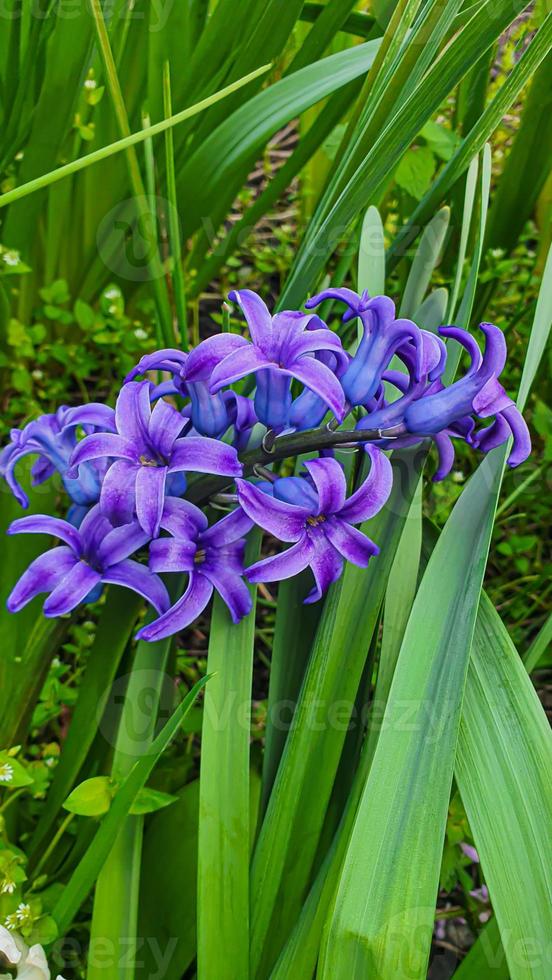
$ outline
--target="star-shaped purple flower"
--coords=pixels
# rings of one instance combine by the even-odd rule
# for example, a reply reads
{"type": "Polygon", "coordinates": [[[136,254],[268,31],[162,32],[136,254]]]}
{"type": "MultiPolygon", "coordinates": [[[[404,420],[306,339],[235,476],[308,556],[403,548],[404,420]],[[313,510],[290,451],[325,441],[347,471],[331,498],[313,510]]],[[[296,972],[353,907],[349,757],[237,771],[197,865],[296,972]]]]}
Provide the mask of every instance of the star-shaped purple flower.
{"type": "Polygon", "coordinates": [[[257,385],[254,402],[257,418],[270,429],[281,430],[287,426],[291,404],[291,379],[295,378],[311,391],[318,395],[340,421],[344,415],[344,395],[340,382],[328,366],[313,356],[316,351],[342,351],[341,341],[318,317],[291,311],[283,311],[272,317],[262,299],[249,289],[230,293],[229,298],[240,306],[248,323],[252,344],[244,338],[234,338],[238,343],[235,350],[222,359],[212,371],[210,389],[214,393],[251,373],[257,374],[257,385]]]}
{"type": "Polygon", "coordinates": [[[415,370],[416,381],[422,375],[422,340],[421,331],[413,321],[406,319],[395,319],[395,303],[387,296],[370,297],[366,292],[360,296],[348,288],[329,288],[308,300],[305,305],[310,310],[329,298],[347,303],[348,308],[343,317],[343,321],[347,322],[357,316],[361,319],[363,326],[363,337],[347,369],[340,380],[350,406],[364,405],[375,393],[381,381],[381,375],[389,365],[391,358],[403,348],[411,345],[416,357],[415,370]]]}
{"type": "Polygon", "coordinates": [[[174,536],[153,541],[150,546],[150,569],[155,572],[187,572],[189,576],[187,588],[181,598],[158,619],[140,630],[138,638],[154,641],[183,630],[198,617],[208,603],[214,590],[219,593],[228,607],[233,621],[238,622],[251,610],[252,604],[250,593],[242,577],[245,545],[244,537],[252,527],[253,521],[239,508],[209,528],[206,516],[186,500],[168,498],[161,522],[162,527],[174,536]]]}
{"type": "Polygon", "coordinates": [[[104,583],[119,585],[132,590],[143,596],[160,614],[169,606],[169,597],[163,582],[145,566],[128,558],[148,541],[148,536],[137,522],[114,528],[96,505],[89,511],[78,530],[65,520],[41,515],[24,517],[13,522],[8,529],[8,534],[31,533],[49,534],[65,543],[37,557],[22,575],[6,601],[9,612],[17,612],[39,593],[50,593],[43,606],[44,616],[55,617],[68,613],[84,601],[96,601],[104,583]]]}
{"type": "Polygon", "coordinates": [[[472,438],[473,443],[486,451],[499,445],[512,435],[514,440],[513,447],[508,460],[510,466],[517,466],[529,456],[531,448],[530,436],[525,420],[498,380],[506,360],[506,345],[502,331],[492,323],[483,323],[479,326],[485,336],[485,350],[483,356],[475,339],[464,330],[452,326],[440,328],[440,334],[458,341],[470,354],[471,362],[465,376],[447,387],[440,386],[440,390],[425,395],[407,407],[404,416],[405,429],[411,434],[432,435],[447,429],[473,413],[482,418],[496,415],[495,422],[472,438]]]}
{"type": "Polygon", "coordinates": [[[187,421],[176,409],[162,399],[158,400],[152,410],[150,400],[150,382],[144,381],[125,384],[118,397],[115,411],[116,433],[95,434],[87,437],[76,447],[70,462],[75,472],[82,463],[92,459],[107,457],[115,460],[106,473],[101,490],[100,503],[103,512],[116,524],[130,523],[135,513],[139,523],[151,538],[158,534],[166,493],[176,492],[173,478],[184,471],[191,471],[236,477],[243,471],[234,448],[216,440],[198,436],[179,437],[187,421]]]}
{"type": "Polygon", "coordinates": [[[237,480],[239,502],[244,511],[253,521],[280,540],[293,543],[291,548],[275,556],[259,561],[245,571],[250,582],[270,582],[292,577],[307,567],[311,568],[316,584],[304,602],[315,602],[342,573],[344,559],[365,568],[370,558],[380,552],[377,545],[353,526],[374,516],[386,502],[392,486],[392,470],[388,458],[376,447],[371,446],[366,449],[371,459],[370,473],[360,488],[347,499],[345,476],[339,463],[333,458],[316,459],[305,463],[309,478],[285,478],[272,485],[273,497],[245,480],[237,480]]]}

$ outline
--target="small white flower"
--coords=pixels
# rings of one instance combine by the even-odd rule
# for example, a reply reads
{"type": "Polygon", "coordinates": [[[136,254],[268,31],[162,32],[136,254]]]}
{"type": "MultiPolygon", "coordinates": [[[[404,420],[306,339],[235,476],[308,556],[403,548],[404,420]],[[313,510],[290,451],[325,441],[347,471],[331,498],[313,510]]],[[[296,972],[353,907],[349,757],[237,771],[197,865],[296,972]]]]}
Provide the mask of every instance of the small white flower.
{"type": "Polygon", "coordinates": [[[0,783],[8,783],[12,781],[14,773],[13,767],[8,763],[2,763],[0,766],[0,783]]]}
{"type": "Polygon", "coordinates": [[[135,337],[140,340],[146,340],[148,335],[146,331],[141,328],[137,328],[134,332],[135,337]]]}
{"type": "Polygon", "coordinates": [[[5,264],[9,266],[17,266],[20,261],[20,256],[18,252],[14,250],[7,250],[2,253],[2,259],[5,264]]]}
{"type": "Polygon", "coordinates": [[[107,299],[116,299],[120,298],[120,292],[117,287],[113,286],[105,290],[104,294],[107,299]]]}
{"type": "Polygon", "coordinates": [[[87,78],[84,83],[84,88],[88,90],[94,90],[97,86],[97,82],[95,79],[91,78],[87,78]]]}
{"type": "Polygon", "coordinates": [[[2,884],[0,887],[0,894],[13,894],[16,888],[16,884],[11,878],[5,877],[2,882],[2,884]]]}
{"type": "Polygon", "coordinates": [[[26,903],[20,903],[17,908],[15,913],[17,920],[21,923],[27,923],[32,916],[30,905],[26,903]]]}

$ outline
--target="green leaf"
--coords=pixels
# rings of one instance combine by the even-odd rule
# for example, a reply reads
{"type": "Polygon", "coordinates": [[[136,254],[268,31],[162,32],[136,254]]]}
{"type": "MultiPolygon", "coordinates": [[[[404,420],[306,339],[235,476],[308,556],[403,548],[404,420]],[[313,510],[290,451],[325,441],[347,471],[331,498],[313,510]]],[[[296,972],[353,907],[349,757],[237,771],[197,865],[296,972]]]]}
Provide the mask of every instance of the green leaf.
{"type": "Polygon", "coordinates": [[[549,973],[546,951],[552,931],[552,837],[552,800],[546,775],[552,769],[552,735],[545,713],[517,652],[489,599],[482,594],[466,685],[456,758],[455,775],[469,821],[498,924],[512,980],[545,980],[549,973]],[[504,854],[504,841],[508,841],[508,854],[504,854]]]}
{"type": "MultiPolygon", "coordinates": [[[[249,919],[250,791],[249,784],[250,762],[250,707],[255,629],[255,602],[251,612],[237,625],[233,623],[226,604],[217,596],[213,604],[207,669],[213,676],[205,698],[201,756],[198,891],[198,971],[201,975],[230,980],[247,976],[249,967],[249,919]]],[[[257,528],[248,542],[246,564],[256,561],[260,546],[260,532],[257,528]]],[[[256,597],[256,589],[250,587],[252,598],[256,597]]]]}
{"type": "Polygon", "coordinates": [[[404,291],[400,309],[400,316],[413,316],[422,303],[433,273],[439,259],[450,221],[450,208],[444,206],[435,215],[424,230],[423,234],[415,254],[404,291]]]}
{"type": "Polygon", "coordinates": [[[108,812],[113,796],[113,788],[110,778],[106,776],[98,776],[87,779],[75,788],[63,804],[63,808],[71,813],[83,816],[99,817],[108,812]]]}
{"type": "Polygon", "coordinates": [[[176,802],[177,798],[176,796],[147,787],[139,791],[129,812],[133,815],[143,815],[155,812],[165,808],[176,802]]]}
{"type": "Polygon", "coordinates": [[[34,781],[33,777],[27,769],[8,751],[0,751],[0,787],[11,789],[16,789],[32,785],[34,781]]]}
{"type": "Polygon", "coordinates": [[[368,289],[370,295],[382,295],[385,290],[385,252],[384,231],[381,217],[377,207],[370,206],[367,210],[363,220],[359,247],[357,279],[358,293],[368,289]]]}
{"type": "Polygon", "coordinates": [[[394,175],[396,184],[417,200],[421,200],[431,184],[435,170],[436,163],[434,154],[428,146],[411,147],[402,159],[397,168],[394,175]]]}
{"type": "Polygon", "coordinates": [[[460,138],[456,132],[433,120],[429,120],[418,134],[424,139],[430,149],[441,159],[447,161],[450,159],[458,145],[460,138]]]}

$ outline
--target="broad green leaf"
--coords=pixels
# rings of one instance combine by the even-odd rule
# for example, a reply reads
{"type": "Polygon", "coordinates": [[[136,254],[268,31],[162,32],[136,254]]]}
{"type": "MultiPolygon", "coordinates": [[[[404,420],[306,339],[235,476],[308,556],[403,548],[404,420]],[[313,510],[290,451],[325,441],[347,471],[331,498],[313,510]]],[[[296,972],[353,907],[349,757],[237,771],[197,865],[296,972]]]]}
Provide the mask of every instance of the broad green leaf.
{"type": "Polygon", "coordinates": [[[64,803],[63,808],[71,813],[83,816],[100,817],[109,811],[114,793],[114,788],[109,776],[97,776],[88,779],[76,786],[64,803]]]}
{"type": "Polygon", "coordinates": [[[429,146],[411,147],[402,159],[395,171],[394,178],[397,185],[417,201],[421,200],[431,184],[436,168],[436,160],[433,152],[429,146]]]}
{"type": "Polygon", "coordinates": [[[144,787],[137,795],[133,804],[130,810],[130,815],[144,815],[152,813],[165,808],[173,804],[177,800],[177,796],[148,787],[144,787]]]}
{"type": "Polygon", "coordinates": [[[53,910],[53,915],[57,923],[60,935],[64,933],[71,923],[81,905],[91,890],[139,791],[145,784],[162,753],[174,738],[186,714],[192,706],[197,696],[209,679],[208,675],[196,683],[151,744],[150,751],[142,756],[134,765],[120,786],[109,811],[101,823],[90,845],[69,880],[53,910]]]}
{"type": "Polygon", "coordinates": [[[363,219],[358,256],[357,285],[359,293],[367,289],[370,295],[382,295],[385,290],[385,254],[384,231],[381,217],[377,207],[369,206],[363,219]]]}
{"type": "Polygon", "coordinates": [[[446,320],[446,311],[448,299],[448,290],[443,287],[438,287],[429,294],[413,314],[412,319],[422,328],[430,331],[436,333],[439,327],[445,324],[446,320]]]}
{"type": "Polygon", "coordinates": [[[552,734],[544,711],[521,660],[489,599],[482,594],[463,703],[456,759],[455,774],[480,858],[513,980],[546,979],[550,972],[547,951],[552,930],[552,798],[547,775],[552,767],[552,734]]]}
{"type": "Polygon", "coordinates": [[[268,138],[283,125],[309,107],[368,70],[377,51],[379,42],[372,41],[328,57],[283,79],[259,94],[237,110],[212,133],[186,162],[179,175],[179,187],[194,187],[194,193],[183,220],[185,234],[189,234],[200,225],[202,217],[210,215],[215,229],[231,204],[237,187],[241,186],[253,161],[268,138]]]}
{"type": "Polygon", "coordinates": [[[332,587],[327,597],[307,668],[297,708],[257,842],[252,867],[252,969],[264,975],[274,962],[299,913],[306,892],[326,809],[336,774],[349,718],[351,714],[383,598],[386,579],[404,521],[409,498],[417,478],[414,456],[407,452],[393,455],[395,477],[393,491],[385,508],[362,529],[380,545],[381,553],[366,571],[349,565],[339,582],[332,587]]]}
{"type": "MultiPolygon", "coordinates": [[[[213,675],[204,706],[200,781],[200,808],[198,868],[198,973],[203,976],[231,980],[249,975],[249,956],[250,758],[250,709],[255,629],[255,601],[251,612],[237,626],[233,623],[226,605],[218,595],[214,601],[211,621],[207,670],[213,675]]],[[[260,546],[260,531],[256,530],[250,537],[247,550],[247,565],[257,559],[260,546]]],[[[252,598],[256,598],[256,588],[250,587],[252,598]]]]}

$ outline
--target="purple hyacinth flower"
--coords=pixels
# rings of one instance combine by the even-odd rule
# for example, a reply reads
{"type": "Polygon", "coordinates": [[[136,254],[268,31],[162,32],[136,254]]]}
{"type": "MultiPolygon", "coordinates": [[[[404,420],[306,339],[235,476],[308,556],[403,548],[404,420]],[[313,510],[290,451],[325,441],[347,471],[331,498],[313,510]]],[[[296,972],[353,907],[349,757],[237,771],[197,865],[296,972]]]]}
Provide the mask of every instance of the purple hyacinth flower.
{"type": "Polygon", "coordinates": [[[187,501],[168,499],[160,525],[174,536],[153,541],[150,546],[150,569],[155,572],[187,572],[189,577],[186,590],[180,599],[158,619],[140,630],[138,637],[152,642],[183,630],[198,617],[208,603],[215,589],[228,607],[233,622],[238,623],[252,608],[251,596],[242,576],[245,545],[244,537],[254,524],[239,507],[210,528],[204,514],[187,501]]]}
{"type": "MultiPolygon", "coordinates": [[[[305,389],[298,397],[293,400],[289,414],[289,427],[296,430],[303,430],[318,427],[328,412],[328,405],[313,391],[305,389]]],[[[315,358],[323,363],[340,379],[346,371],[351,359],[345,351],[338,352],[320,351],[315,353],[315,358]]]]}
{"type": "Polygon", "coordinates": [[[531,447],[530,437],[527,426],[521,414],[498,380],[506,359],[506,344],[501,330],[493,324],[483,323],[479,326],[485,336],[485,350],[483,356],[475,339],[464,330],[454,327],[441,327],[440,332],[443,336],[453,338],[468,350],[471,360],[470,366],[463,377],[449,386],[425,396],[407,407],[404,417],[404,424],[409,434],[432,435],[440,432],[473,413],[482,418],[496,415],[495,423],[474,438],[473,443],[486,451],[504,442],[511,435],[515,441],[508,460],[510,466],[517,466],[528,457],[531,447]]]}
{"type": "Polygon", "coordinates": [[[252,582],[270,582],[292,577],[307,567],[311,567],[316,585],[304,601],[310,603],[317,600],[342,573],[344,558],[362,567],[366,567],[370,558],[380,552],[378,548],[366,535],[352,526],[374,516],[386,502],[392,486],[392,470],[388,458],[375,446],[367,448],[372,464],[368,477],[357,491],[347,499],[345,476],[339,463],[332,457],[305,462],[309,479],[289,478],[277,481],[272,489],[273,497],[243,479],[237,481],[239,503],[253,521],[280,540],[293,543],[292,547],[278,555],[261,560],[246,570],[246,577],[252,582]]]}
{"type": "Polygon", "coordinates": [[[115,460],[108,470],[104,479],[100,499],[101,510],[117,524],[130,523],[135,513],[142,528],[152,537],[158,535],[165,496],[171,492],[175,475],[190,471],[238,477],[242,470],[235,448],[204,436],[178,438],[187,421],[176,409],[162,400],[158,400],[152,410],[150,400],[150,384],[145,381],[125,384],[118,397],[115,412],[117,433],[97,434],[86,437],[75,449],[71,461],[74,471],[89,460],[105,457],[115,460]]]}
{"type": "Polygon", "coordinates": [[[17,612],[39,593],[50,593],[43,606],[44,615],[48,617],[62,616],[75,608],[82,602],[97,600],[102,584],[110,583],[131,589],[147,599],[160,614],[169,606],[169,597],[163,582],[145,566],[128,557],[147,542],[148,536],[136,522],[115,528],[102,514],[99,505],[95,505],[87,514],[78,530],[66,521],[48,516],[29,516],[14,521],[8,529],[8,534],[29,533],[49,534],[65,543],[48,551],[34,560],[23,574],[9,596],[7,606],[10,612],[17,612]]]}
{"type": "Polygon", "coordinates": [[[11,442],[0,452],[0,473],[8,484],[12,492],[22,507],[28,508],[29,501],[15,474],[15,468],[19,461],[29,455],[39,456],[33,465],[31,473],[33,486],[41,484],[56,472],[61,475],[67,492],[75,503],[81,506],[89,506],[98,500],[105,466],[93,464],[83,468],[78,479],[69,479],[68,474],[71,456],[77,441],[76,429],[81,426],[87,434],[99,430],[114,431],[114,410],[101,404],[91,403],[84,406],[69,408],[62,406],[54,413],[41,416],[27,424],[23,429],[11,429],[11,442]]]}
{"type": "Polygon", "coordinates": [[[366,292],[360,296],[347,288],[329,288],[308,300],[305,306],[310,309],[329,299],[336,299],[346,303],[349,308],[343,316],[345,323],[358,315],[363,323],[363,335],[357,350],[344,374],[340,380],[349,404],[353,406],[366,404],[378,389],[383,371],[387,368],[392,357],[403,348],[411,345],[416,357],[415,378],[419,380],[422,373],[422,340],[421,331],[413,321],[406,319],[395,319],[395,303],[388,296],[377,296],[371,299],[366,292]]]}
{"type": "Polygon", "coordinates": [[[223,359],[214,369],[211,376],[211,391],[214,393],[251,373],[257,373],[257,383],[254,402],[257,418],[270,429],[281,430],[287,426],[291,403],[291,379],[295,378],[311,391],[318,395],[340,421],[344,415],[344,397],[342,388],[334,373],[319,359],[312,355],[323,350],[340,352],[342,348],[340,340],[319,318],[293,311],[283,311],[272,317],[262,299],[250,290],[229,293],[229,298],[240,306],[248,323],[252,344],[242,337],[239,347],[223,359]]]}

